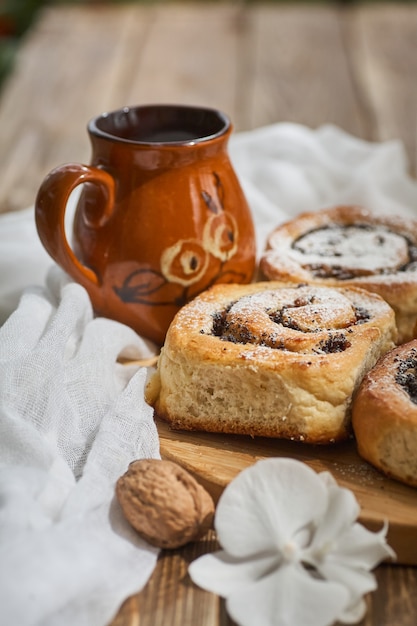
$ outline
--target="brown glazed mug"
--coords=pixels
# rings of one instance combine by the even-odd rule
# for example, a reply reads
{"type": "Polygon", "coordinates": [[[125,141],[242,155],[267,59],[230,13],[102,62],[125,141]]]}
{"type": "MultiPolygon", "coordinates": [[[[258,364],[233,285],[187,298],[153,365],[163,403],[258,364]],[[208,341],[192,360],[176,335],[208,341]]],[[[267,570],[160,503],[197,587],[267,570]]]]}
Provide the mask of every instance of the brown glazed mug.
{"type": "Polygon", "coordinates": [[[45,249],[62,268],[88,291],[96,314],[115,319],[132,327],[140,334],[162,345],[171,320],[182,305],[215,283],[246,283],[252,280],[256,260],[254,228],[249,208],[227,153],[227,144],[232,128],[229,117],[214,109],[177,105],[147,105],[125,108],[97,116],[87,125],[92,148],[91,165],[66,164],[56,168],[43,181],[36,198],[35,213],[38,233],[45,249]],[[65,233],[65,215],[70,194],[80,184],[82,188],[74,217],[71,245],[65,233]]]}

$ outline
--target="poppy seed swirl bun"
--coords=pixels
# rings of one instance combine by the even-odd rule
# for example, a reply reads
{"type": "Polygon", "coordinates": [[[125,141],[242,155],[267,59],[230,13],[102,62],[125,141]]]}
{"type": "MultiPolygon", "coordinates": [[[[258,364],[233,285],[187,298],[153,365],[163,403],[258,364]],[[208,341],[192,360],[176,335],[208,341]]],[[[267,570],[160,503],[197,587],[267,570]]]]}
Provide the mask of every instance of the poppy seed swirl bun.
{"type": "Polygon", "coordinates": [[[417,339],[394,349],[381,358],[364,378],[353,403],[352,421],[359,454],[370,463],[385,474],[411,486],[417,487],[417,339]]]}
{"type": "Polygon", "coordinates": [[[297,283],[301,282],[332,287],[359,287],[378,294],[386,300],[395,311],[400,344],[415,338],[415,325],[417,318],[417,221],[404,217],[390,217],[376,214],[357,206],[340,206],[316,212],[305,213],[278,227],[270,234],[265,251],[260,259],[260,272],[263,277],[270,280],[283,280],[297,283]]]}
{"type": "Polygon", "coordinates": [[[272,282],[244,285],[217,285],[197,297],[178,312],[169,329],[159,358],[157,370],[146,387],[146,399],[157,415],[176,429],[242,434],[291,439],[314,443],[328,443],[346,439],[350,434],[350,408],[352,395],[364,375],[375,363],[379,357],[393,347],[396,337],[395,315],[390,306],[377,295],[358,289],[340,289],[272,282]]]}

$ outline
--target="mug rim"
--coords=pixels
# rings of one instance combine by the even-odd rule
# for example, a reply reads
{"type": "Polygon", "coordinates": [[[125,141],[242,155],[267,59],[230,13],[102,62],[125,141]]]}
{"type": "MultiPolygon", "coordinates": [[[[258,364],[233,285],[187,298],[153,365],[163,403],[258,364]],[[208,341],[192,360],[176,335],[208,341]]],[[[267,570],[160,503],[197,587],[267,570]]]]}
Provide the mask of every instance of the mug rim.
{"type": "Polygon", "coordinates": [[[225,113],[219,109],[208,107],[183,104],[168,104],[150,104],[127,106],[112,110],[103,112],[90,120],[87,127],[89,133],[96,137],[107,139],[114,142],[124,143],[132,145],[139,145],[160,147],[191,146],[208,142],[220,137],[224,137],[232,128],[231,118],[225,113]],[[110,119],[111,120],[126,118],[130,115],[144,115],[152,113],[157,115],[158,111],[160,114],[169,112],[177,114],[187,112],[191,114],[211,116],[218,119],[219,129],[211,132],[186,138],[187,139],[158,140],[129,138],[121,134],[113,133],[100,127],[100,123],[110,119]]]}

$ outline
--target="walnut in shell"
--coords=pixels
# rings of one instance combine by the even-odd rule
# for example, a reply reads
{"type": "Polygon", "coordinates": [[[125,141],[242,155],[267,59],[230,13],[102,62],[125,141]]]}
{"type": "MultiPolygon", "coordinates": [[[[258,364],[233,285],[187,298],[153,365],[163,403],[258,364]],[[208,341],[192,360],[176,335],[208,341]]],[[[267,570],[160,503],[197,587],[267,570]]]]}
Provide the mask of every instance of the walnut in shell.
{"type": "Polygon", "coordinates": [[[126,518],[142,537],[155,546],[167,549],[177,548],[201,537],[212,526],[214,514],[214,503],[207,491],[185,470],[177,464],[166,460],[150,459],[143,459],[131,463],[126,473],[116,483],[116,495],[126,518]]]}

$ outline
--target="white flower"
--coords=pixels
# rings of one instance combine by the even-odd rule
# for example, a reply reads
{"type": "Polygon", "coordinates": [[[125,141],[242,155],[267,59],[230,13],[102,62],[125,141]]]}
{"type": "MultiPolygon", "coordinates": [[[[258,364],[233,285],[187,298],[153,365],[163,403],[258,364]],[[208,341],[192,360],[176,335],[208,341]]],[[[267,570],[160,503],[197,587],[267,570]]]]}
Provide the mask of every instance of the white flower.
{"type": "Polygon", "coordinates": [[[240,473],[223,492],[216,509],[215,526],[220,544],[224,550],[202,556],[190,565],[189,572],[193,581],[201,587],[226,598],[226,607],[231,617],[242,626],[329,626],[337,620],[354,624],[363,617],[366,607],[363,595],[376,588],[375,578],[369,570],[382,560],[396,555],[385,542],[386,526],[379,533],[372,533],[356,522],[359,512],[359,506],[352,492],[338,486],[329,473],[318,474],[302,462],[285,458],[274,458],[260,461],[240,473]]]}

